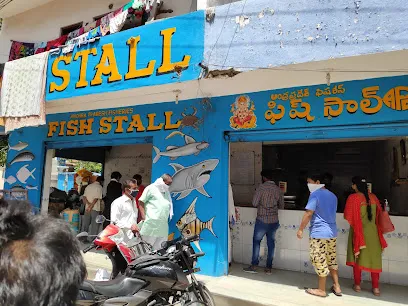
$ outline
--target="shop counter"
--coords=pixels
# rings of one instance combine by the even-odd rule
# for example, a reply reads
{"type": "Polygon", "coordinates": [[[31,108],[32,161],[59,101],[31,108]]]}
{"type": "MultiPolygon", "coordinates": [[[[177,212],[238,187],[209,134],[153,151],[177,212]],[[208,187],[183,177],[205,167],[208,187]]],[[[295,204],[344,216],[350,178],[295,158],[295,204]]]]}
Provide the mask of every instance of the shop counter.
{"type": "MultiPolygon", "coordinates": [[[[288,210],[281,210],[279,213],[280,227],[276,235],[276,246],[273,266],[277,269],[305,272],[306,273],[315,273],[313,268],[309,260],[309,232],[306,228],[303,240],[299,240],[296,236],[304,211],[288,210]]],[[[385,235],[389,247],[383,252],[383,271],[380,282],[408,286],[408,217],[404,217],[390,216],[395,227],[395,232],[385,235]]],[[[256,216],[256,209],[247,207],[237,207],[238,215],[238,220],[232,231],[233,239],[233,258],[234,262],[250,265],[252,254],[252,246],[253,232],[256,216]]],[[[352,278],[352,268],[346,265],[346,258],[349,229],[349,225],[343,218],[343,214],[337,214],[338,240],[338,246],[337,250],[340,276],[344,278],[352,278]]],[[[265,267],[267,251],[266,238],[261,242],[261,253],[260,265],[265,267]]],[[[369,273],[363,272],[363,280],[367,281],[371,278],[369,273]]]]}

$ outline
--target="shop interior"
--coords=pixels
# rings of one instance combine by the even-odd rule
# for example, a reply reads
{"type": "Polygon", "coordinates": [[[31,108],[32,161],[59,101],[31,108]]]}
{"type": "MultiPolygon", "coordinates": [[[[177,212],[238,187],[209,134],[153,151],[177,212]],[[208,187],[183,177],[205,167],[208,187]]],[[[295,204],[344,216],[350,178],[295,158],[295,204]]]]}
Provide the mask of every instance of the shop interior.
{"type": "Polygon", "coordinates": [[[270,142],[232,143],[230,149],[230,178],[236,206],[250,207],[253,195],[257,187],[261,182],[260,173],[262,169],[282,169],[279,182],[285,182],[282,187],[286,185],[285,200],[285,209],[292,210],[301,210],[305,207],[309,194],[306,182],[307,174],[320,173],[329,173],[333,176],[332,190],[338,198],[338,212],[342,213],[348,196],[351,192],[351,178],[357,175],[365,177],[371,185],[372,190],[382,202],[387,198],[390,208],[390,215],[408,216],[408,207],[405,202],[408,197],[408,169],[406,151],[407,136],[398,138],[329,141],[278,143],[270,142]]]}
{"type": "Polygon", "coordinates": [[[51,171],[44,173],[44,177],[50,176],[50,192],[48,210],[49,214],[58,216],[64,209],[78,209],[79,203],[79,196],[84,189],[86,184],[95,181],[97,177],[102,175],[104,178],[104,196],[106,193],[106,188],[111,178],[111,173],[118,170],[122,175],[122,181],[133,178],[134,174],[140,174],[143,179],[143,185],[150,185],[152,162],[152,144],[137,144],[133,145],[129,145],[105,147],[95,147],[64,149],[56,149],[54,157],[52,161],[51,171]],[[88,170],[86,176],[88,177],[79,178],[82,169],[88,170]]]}

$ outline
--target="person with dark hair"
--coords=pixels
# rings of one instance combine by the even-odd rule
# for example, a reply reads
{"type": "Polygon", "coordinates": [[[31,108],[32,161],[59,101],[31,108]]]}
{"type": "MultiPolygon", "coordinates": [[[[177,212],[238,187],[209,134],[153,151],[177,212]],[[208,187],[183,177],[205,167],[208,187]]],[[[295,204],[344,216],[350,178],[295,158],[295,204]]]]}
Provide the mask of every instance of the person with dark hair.
{"type": "Polygon", "coordinates": [[[325,185],[325,188],[331,191],[332,187],[333,175],[327,172],[323,174],[321,183],[325,185]]]}
{"type": "Polygon", "coordinates": [[[98,233],[99,224],[96,223],[97,216],[101,214],[102,210],[101,204],[102,206],[103,190],[103,184],[104,180],[102,176],[98,176],[95,182],[91,184],[86,187],[85,192],[83,196],[83,200],[85,204],[85,215],[84,213],[81,229],[82,232],[89,232],[91,236],[99,234],[98,233]]]}
{"type": "MultiPolygon", "coordinates": [[[[135,179],[126,180],[123,184],[123,195],[114,201],[111,206],[111,215],[110,220],[115,223],[118,227],[130,229],[134,233],[140,231],[137,225],[138,211],[136,207],[136,203],[135,199],[137,195],[137,183],[135,179]]],[[[129,238],[132,239],[132,234],[133,233],[128,233],[129,238]]]]}
{"type": "Polygon", "coordinates": [[[275,235],[280,225],[279,226],[278,209],[284,209],[284,198],[283,193],[280,188],[276,185],[277,176],[281,173],[279,170],[264,170],[261,172],[262,180],[262,185],[257,189],[253,199],[252,205],[257,209],[257,215],[253,237],[253,242],[252,261],[250,266],[244,269],[245,272],[252,273],[256,273],[259,262],[260,244],[265,235],[267,236],[268,253],[265,273],[271,274],[275,247],[275,235]]]}
{"type": "MultiPolygon", "coordinates": [[[[107,186],[106,195],[104,199],[105,204],[103,216],[104,214],[105,218],[110,219],[111,217],[111,206],[113,202],[117,199],[122,196],[122,185],[120,182],[120,178],[121,180],[122,176],[120,172],[114,171],[116,172],[112,172],[111,176],[111,180],[107,186]]],[[[104,229],[109,223],[109,221],[105,221],[103,227],[104,225],[104,229]]]]}
{"type": "Polygon", "coordinates": [[[86,267],[77,240],[73,235],[68,223],[62,220],[40,215],[33,215],[31,211],[32,207],[26,202],[13,201],[7,202],[1,199],[0,204],[0,305],[9,306],[74,306],[76,301],[80,286],[86,276],[86,267]]]}
{"type": "MultiPolygon", "coordinates": [[[[139,211],[139,200],[144,191],[145,187],[146,186],[142,185],[142,176],[139,174],[137,174],[133,176],[133,180],[134,178],[137,182],[138,188],[138,193],[136,197],[136,202],[137,208],[139,211]]],[[[138,216],[138,224],[142,219],[142,217],[140,213],[138,216]]]]}
{"type": "Polygon", "coordinates": [[[350,226],[347,253],[347,265],[353,267],[354,277],[354,284],[353,289],[357,292],[361,292],[361,276],[362,270],[371,272],[372,288],[373,295],[380,296],[379,284],[380,272],[382,272],[382,251],[388,246],[378,225],[379,215],[382,209],[379,200],[373,193],[369,193],[366,179],[358,176],[352,178],[352,188],[356,192],[348,197],[344,213],[344,218],[349,222],[350,226]]]}
{"type": "Polygon", "coordinates": [[[307,179],[310,196],[306,207],[306,211],[302,219],[297,235],[299,239],[303,239],[303,232],[310,221],[310,259],[314,267],[319,279],[317,289],[306,289],[306,293],[316,296],[322,297],[326,297],[326,283],[327,277],[330,273],[334,281],[331,290],[336,296],[342,296],[341,288],[339,282],[337,256],[336,246],[337,242],[337,227],[336,223],[337,197],[322,184],[325,180],[325,175],[309,175],[307,179]]]}
{"type": "Polygon", "coordinates": [[[162,242],[167,241],[169,228],[168,223],[173,216],[173,207],[172,200],[169,188],[172,183],[172,177],[168,174],[164,174],[152,184],[146,187],[143,193],[139,199],[140,210],[142,214],[142,218],[144,221],[140,232],[144,240],[153,246],[154,251],[160,249],[162,242]]]}

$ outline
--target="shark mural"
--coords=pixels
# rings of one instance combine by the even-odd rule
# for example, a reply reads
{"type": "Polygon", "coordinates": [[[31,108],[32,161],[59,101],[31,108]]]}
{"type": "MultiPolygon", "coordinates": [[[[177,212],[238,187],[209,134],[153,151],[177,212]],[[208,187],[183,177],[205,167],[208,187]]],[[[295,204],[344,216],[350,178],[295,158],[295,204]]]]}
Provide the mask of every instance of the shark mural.
{"type": "Polygon", "coordinates": [[[153,163],[157,163],[162,156],[170,157],[171,160],[175,160],[180,157],[192,155],[198,155],[201,151],[206,149],[209,147],[209,143],[205,142],[198,142],[192,137],[188,135],[182,133],[178,131],[174,131],[165,138],[168,139],[176,135],[180,135],[184,137],[185,145],[180,147],[176,146],[168,146],[164,152],[161,152],[159,148],[153,146],[154,151],[155,149],[156,156],[153,161],[153,163]]]}
{"type": "Polygon", "coordinates": [[[211,172],[215,170],[219,162],[219,159],[209,159],[189,167],[185,167],[179,164],[169,164],[174,169],[175,173],[172,178],[173,178],[173,182],[170,187],[170,191],[173,196],[178,196],[177,200],[183,199],[189,195],[192,191],[196,190],[203,195],[207,197],[211,197],[207,192],[203,186],[209,181],[211,176],[211,172]]]}

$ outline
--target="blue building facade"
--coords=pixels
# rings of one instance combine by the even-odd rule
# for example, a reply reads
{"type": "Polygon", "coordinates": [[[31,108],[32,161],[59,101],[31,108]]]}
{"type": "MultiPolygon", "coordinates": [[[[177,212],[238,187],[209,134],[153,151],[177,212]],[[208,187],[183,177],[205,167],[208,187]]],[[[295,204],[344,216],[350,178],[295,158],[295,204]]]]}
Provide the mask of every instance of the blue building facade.
{"type": "MultiPolygon", "coordinates": [[[[20,142],[27,144],[23,151],[9,151],[6,177],[13,176],[18,177],[23,168],[34,172],[30,178],[4,187],[9,189],[19,185],[28,190],[30,200],[36,208],[41,208],[44,158],[47,149],[59,149],[148,143],[153,145],[152,180],[167,172],[174,177],[172,188],[175,215],[170,224],[170,233],[187,236],[195,233],[178,230],[178,224],[188,208],[195,207],[196,218],[202,225],[200,247],[207,255],[200,262],[203,273],[217,277],[228,272],[228,211],[229,143],[239,141],[281,141],[321,139],[340,139],[408,135],[408,77],[403,75],[370,79],[313,85],[186,100],[149,104],[136,100],[134,106],[117,107],[113,104],[108,108],[47,115],[47,126],[20,129],[9,136],[11,147],[20,142]]],[[[306,30],[301,21],[298,33],[291,22],[304,15],[293,6],[289,11],[279,11],[267,6],[251,14],[249,24],[246,19],[245,1],[218,8],[212,24],[205,21],[205,12],[201,11],[155,23],[144,27],[130,30],[104,38],[92,45],[74,50],[73,55],[50,55],[47,82],[47,101],[125,90],[137,87],[152,86],[198,80],[204,72],[202,66],[208,66],[211,70],[230,67],[239,67],[250,70],[266,65],[272,58],[267,45],[259,48],[259,56],[244,43],[240,49],[236,44],[239,37],[247,41],[264,26],[276,22],[273,18],[283,18],[276,28],[284,46],[293,50],[284,52],[275,46],[277,57],[273,65],[289,64],[288,57],[306,61],[316,60],[317,54],[312,58],[313,44],[326,44],[334,38],[319,40],[329,34],[319,29],[319,36],[302,42],[306,49],[301,50],[294,47],[300,32],[306,30]],[[234,15],[233,27],[236,31],[224,30],[229,22],[234,15]],[[286,42],[283,37],[291,33],[295,36],[286,42]],[[236,21],[235,16],[245,16],[236,21]],[[221,48],[221,42],[228,47],[221,48]],[[303,57],[302,51],[309,56],[303,57]]],[[[342,14],[357,14],[359,18],[369,18],[370,13],[352,8],[343,8],[342,14]]],[[[342,43],[339,35],[329,54],[321,55],[321,59],[337,56],[335,49],[342,43]]],[[[316,7],[309,10],[317,10],[322,18],[325,12],[316,7]]],[[[364,48],[360,52],[370,52],[364,48]]],[[[334,26],[328,23],[327,28],[334,26]]]]}

